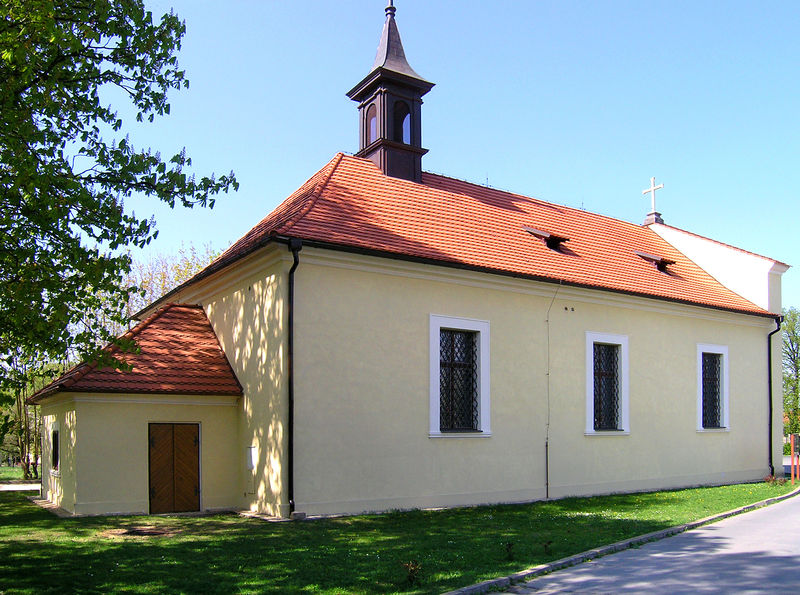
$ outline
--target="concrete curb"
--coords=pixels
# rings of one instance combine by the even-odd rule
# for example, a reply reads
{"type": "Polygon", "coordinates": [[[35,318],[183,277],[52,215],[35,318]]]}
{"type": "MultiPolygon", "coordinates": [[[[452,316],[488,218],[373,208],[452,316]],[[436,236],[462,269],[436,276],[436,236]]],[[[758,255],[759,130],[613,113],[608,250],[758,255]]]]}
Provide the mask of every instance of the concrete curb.
{"type": "Polygon", "coordinates": [[[445,593],[444,595],[469,595],[480,594],[507,588],[515,584],[525,582],[542,575],[579,564],[584,562],[650,542],[657,541],[708,524],[760,508],[779,502],[800,494],[800,486],[793,491],[782,496],[767,499],[762,501],[681,525],[653,532],[583,552],[545,564],[538,565],[517,573],[482,582],[445,593]]]}

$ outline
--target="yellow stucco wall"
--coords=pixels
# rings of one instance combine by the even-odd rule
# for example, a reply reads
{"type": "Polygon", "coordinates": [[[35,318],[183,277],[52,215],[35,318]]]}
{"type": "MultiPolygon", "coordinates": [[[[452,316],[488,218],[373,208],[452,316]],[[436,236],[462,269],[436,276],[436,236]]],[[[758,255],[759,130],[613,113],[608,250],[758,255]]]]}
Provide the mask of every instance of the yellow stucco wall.
{"type": "MultiPolygon", "coordinates": [[[[317,514],[529,500],[570,495],[755,480],[767,474],[766,334],[775,327],[771,320],[609,293],[306,248],[300,254],[295,300],[295,496],[298,511],[317,514]],[[430,437],[430,326],[432,314],[488,322],[490,329],[491,436],[474,437],[430,437]],[[586,332],[627,336],[630,362],[630,431],[629,435],[586,435],[586,332]],[[697,344],[725,345],[730,366],[730,429],[716,432],[697,432],[697,344]],[[549,426],[549,465],[544,455],[549,426]]],[[[81,464],[71,477],[64,468],[50,489],[65,508],[78,512],[147,511],[146,424],[150,421],[200,421],[203,444],[203,508],[236,507],[287,516],[287,277],[292,258],[285,246],[274,244],[243,260],[235,269],[211,277],[173,297],[175,301],[202,303],[245,393],[235,407],[135,403],[74,401],[69,395],[52,400],[42,411],[62,424],[62,466],[75,468],[66,458],[77,455],[81,464]],[[115,460],[131,461],[122,475],[115,460]],[[73,436],[72,447],[63,446],[67,434],[73,436]]],[[[773,359],[775,398],[773,455],[780,470],[780,356],[776,350],[773,359]]]]}
{"type": "Polygon", "coordinates": [[[42,404],[42,497],[47,500],[66,510],[74,511],[76,496],[76,461],[75,454],[76,432],[76,417],[73,403],[61,401],[55,404],[42,404]],[[51,468],[52,452],[52,433],[56,428],[59,432],[59,465],[57,470],[51,468]]]}
{"type": "Polygon", "coordinates": [[[240,508],[287,516],[286,471],[282,462],[286,447],[287,388],[286,383],[286,279],[291,260],[284,247],[273,247],[251,259],[246,260],[232,273],[216,284],[213,280],[200,289],[201,294],[196,298],[202,303],[222,346],[244,390],[243,406],[239,408],[236,469],[239,476],[238,483],[240,508]],[[250,449],[255,463],[251,469],[247,459],[251,458],[250,449]]]}
{"type": "MultiPolygon", "coordinates": [[[[296,411],[296,509],[311,514],[540,499],[546,497],[545,448],[549,392],[549,497],[760,479],[767,473],[766,334],[775,326],[771,320],[612,294],[305,249],[297,273],[295,329],[296,411]],[[489,321],[491,341],[491,437],[429,437],[429,316],[433,314],[489,321]],[[630,435],[586,435],[586,331],[628,336],[630,365],[630,435]],[[730,365],[730,430],[718,432],[697,432],[697,344],[727,345],[730,365]]],[[[775,459],[780,467],[779,421],[776,426],[775,459]]]]}
{"type": "Polygon", "coordinates": [[[235,397],[117,395],[66,393],[42,404],[44,420],[57,419],[64,426],[62,410],[66,410],[70,431],[62,436],[62,465],[60,483],[63,494],[59,496],[57,487],[45,497],[74,514],[130,513],[147,513],[149,508],[148,445],[148,423],[198,423],[200,427],[200,452],[201,510],[235,508],[239,505],[236,438],[238,401],[235,397]]]}

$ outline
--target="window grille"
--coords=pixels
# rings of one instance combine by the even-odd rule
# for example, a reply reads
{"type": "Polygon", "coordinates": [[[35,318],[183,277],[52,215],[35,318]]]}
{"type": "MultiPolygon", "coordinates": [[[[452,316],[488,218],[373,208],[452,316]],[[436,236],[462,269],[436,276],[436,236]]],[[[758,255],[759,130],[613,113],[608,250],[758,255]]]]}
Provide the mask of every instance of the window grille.
{"type": "Polygon", "coordinates": [[[619,345],[594,343],[594,430],[619,430],[619,345]]]}
{"type": "Polygon", "coordinates": [[[478,333],[474,332],[440,329],[440,431],[479,431],[479,424],[477,353],[478,333]]]}
{"type": "Polygon", "coordinates": [[[722,428],[721,417],[721,371],[722,355],[717,353],[702,353],[702,416],[703,428],[722,428]]]}

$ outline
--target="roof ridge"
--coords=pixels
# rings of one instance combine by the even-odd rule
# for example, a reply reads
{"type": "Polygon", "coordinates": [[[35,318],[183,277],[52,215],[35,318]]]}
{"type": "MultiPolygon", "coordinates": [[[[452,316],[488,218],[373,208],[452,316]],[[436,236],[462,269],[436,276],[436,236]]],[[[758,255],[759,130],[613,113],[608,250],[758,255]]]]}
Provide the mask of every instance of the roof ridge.
{"type": "Polygon", "coordinates": [[[576,213],[580,213],[612,220],[635,228],[642,228],[647,226],[640,225],[620,218],[586,209],[555,202],[533,196],[526,195],[515,191],[497,188],[490,186],[485,186],[478,183],[434,172],[425,171],[424,174],[439,178],[469,185],[476,188],[514,196],[529,201],[533,201],[547,205],[570,210],[576,213]]]}
{"type": "Polygon", "coordinates": [[[323,178],[318,181],[305,204],[296,214],[284,223],[284,232],[288,232],[308,214],[315,205],[343,158],[344,154],[340,150],[326,166],[329,170],[328,174],[323,174],[323,178]]]}

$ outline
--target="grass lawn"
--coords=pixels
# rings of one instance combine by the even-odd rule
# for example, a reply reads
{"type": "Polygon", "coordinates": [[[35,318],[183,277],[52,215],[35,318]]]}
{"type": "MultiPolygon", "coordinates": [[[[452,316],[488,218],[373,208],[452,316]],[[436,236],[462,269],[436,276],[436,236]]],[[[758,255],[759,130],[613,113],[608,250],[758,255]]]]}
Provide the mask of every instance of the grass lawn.
{"type": "Polygon", "coordinates": [[[438,593],[503,575],[626,538],[675,525],[788,492],[792,487],[762,483],[653,493],[569,499],[521,505],[491,506],[439,511],[413,511],[313,521],[273,523],[239,517],[232,514],[201,517],[123,517],[57,518],[33,505],[20,493],[0,492],[0,593],[120,592],[135,593],[175,592],[438,593]],[[160,536],[130,536],[121,533],[138,526],[167,532],[160,536]],[[411,585],[403,563],[419,563],[418,583],[411,585]]]}
{"type": "Polygon", "coordinates": [[[23,475],[22,468],[18,467],[0,466],[0,483],[12,481],[23,480],[23,475]]]}

